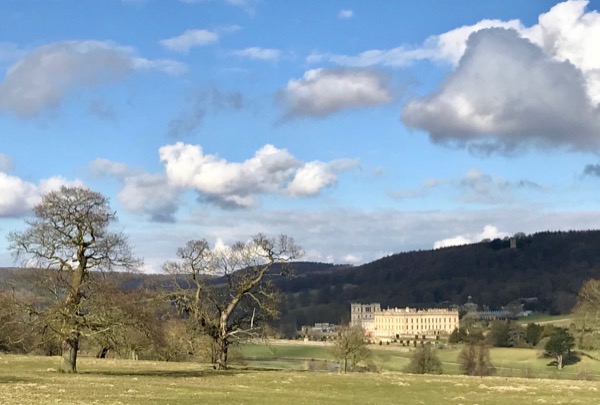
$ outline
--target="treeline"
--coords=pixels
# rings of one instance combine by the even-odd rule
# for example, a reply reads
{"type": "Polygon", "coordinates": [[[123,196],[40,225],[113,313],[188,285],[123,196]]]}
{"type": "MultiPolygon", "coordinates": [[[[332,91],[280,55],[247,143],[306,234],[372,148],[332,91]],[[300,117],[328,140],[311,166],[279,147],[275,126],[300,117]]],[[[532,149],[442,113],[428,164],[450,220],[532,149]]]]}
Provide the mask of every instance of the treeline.
{"type": "Polygon", "coordinates": [[[465,304],[470,296],[475,303],[493,310],[517,300],[525,303],[525,309],[553,314],[569,313],[575,304],[578,291],[586,280],[600,277],[600,231],[571,231],[567,232],[544,232],[531,235],[517,234],[515,238],[516,246],[512,249],[510,238],[490,240],[470,245],[396,254],[357,267],[302,263],[292,278],[275,280],[285,296],[280,307],[282,315],[276,325],[287,335],[302,325],[324,322],[338,323],[349,320],[349,302],[379,302],[385,307],[445,307],[465,304]]]}
{"type": "MultiPolygon", "coordinates": [[[[568,232],[544,232],[531,235],[516,235],[516,247],[511,248],[510,238],[497,239],[469,245],[435,250],[409,252],[392,255],[361,266],[339,265],[308,262],[295,262],[291,274],[284,274],[275,267],[266,278],[281,290],[280,315],[272,324],[274,331],[282,336],[293,337],[300,327],[318,322],[345,323],[349,321],[349,302],[379,302],[385,307],[445,307],[465,304],[470,296],[475,303],[493,310],[515,301],[524,301],[525,309],[553,314],[569,313],[574,306],[579,289],[586,280],[600,277],[600,231],[572,231],[568,232]]],[[[123,289],[132,290],[150,283],[157,288],[168,287],[170,275],[138,275],[130,276],[123,284],[123,289]]],[[[18,286],[31,291],[35,286],[25,279],[25,272],[4,270],[0,275],[5,281],[5,285],[18,286]]],[[[209,283],[219,284],[224,282],[223,278],[215,277],[209,283]]]]}

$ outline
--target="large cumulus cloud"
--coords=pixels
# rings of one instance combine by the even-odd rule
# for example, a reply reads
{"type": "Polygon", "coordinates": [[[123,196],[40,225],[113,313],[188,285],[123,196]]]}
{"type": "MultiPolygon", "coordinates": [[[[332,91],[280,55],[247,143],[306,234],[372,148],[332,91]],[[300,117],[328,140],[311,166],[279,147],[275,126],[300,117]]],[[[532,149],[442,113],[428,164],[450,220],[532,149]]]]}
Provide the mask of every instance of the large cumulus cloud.
{"type": "Polygon", "coordinates": [[[242,162],[230,162],[215,155],[205,154],[200,145],[178,143],[161,147],[159,151],[160,158],[165,166],[165,172],[170,184],[181,189],[192,189],[197,191],[203,200],[211,202],[225,208],[251,208],[258,204],[257,196],[264,194],[280,194],[295,197],[317,195],[322,189],[337,183],[337,174],[354,166],[357,162],[353,160],[341,160],[327,163],[323,162],[300,162],[285,149],[279,149],[272,145],[266,145],[257,151],[254,156],[242,162]]]}
{"type": "Polygon", "coordinates": [[[111,177],[116,179],[122,184],[117,199],[125,209],[130,212],[149,215],[153,222],[174,222],[176,213],[185,199],[181,197],[187,190],[196,192],[200,202],[217,206],[226,209],[249,209],[259,206],[261,196],[276,195],[288,198],[302,198],[315,196],[337,183],[339,174],[356,166],[358,161],[351,159],[342,159],[325,162],[318,161],[302,162],[286,150],[268,144],[259,149],[253,156],[241,162],[232,162],[218,156],[205,153],[201,146],[178,142],[164,146],[159,149],[160,160],[164,166],[164,172],[148,173],[121,163],[99,158],[89,164],[90,173],[96,177],[111,177]]]}
{"type": "Polygon", "coordinates": [[[434,142],[451,142],[468,145],[474,148],[486,151],[495,150],[510,151],[525,143],[546,146],[562,145],[572,149],[597,149],[599,145],[600,116],[587,94],[585,77],[581,71],[568,61],[561,62],[547,56],[542,49],[521,37],[514,30],[496,29],[487,29],[472,34],[467,44],[467,49],[457,68],[434,94],[408,102],[403,111],[403,120],[407,125],[427,131],[434,142]]]}

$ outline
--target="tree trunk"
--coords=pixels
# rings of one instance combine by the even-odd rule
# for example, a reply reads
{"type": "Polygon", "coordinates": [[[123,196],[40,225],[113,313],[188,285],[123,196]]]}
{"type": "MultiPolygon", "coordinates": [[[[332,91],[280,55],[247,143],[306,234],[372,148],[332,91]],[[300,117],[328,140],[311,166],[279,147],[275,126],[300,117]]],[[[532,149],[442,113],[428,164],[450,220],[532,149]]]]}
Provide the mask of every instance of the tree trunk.
{"type": "Polygon", "coordinates": [[[107,354],[108,354],[109,348],[108,346],[104,346],[98,353],[96,357],[99,358],[106,358],[107,354]]]}
{"type": "Polygon", "coordinates": [[[76,373],[77,371],[76,365],[77,361],[78,348],[79,342],[79,337],[71,337],[66,339],[62,343],[62,358],[60,366],[59,371],[65,373],[76,373]]]}
{"type": "Polygon", "coordinates": [[[563,364],[563,355],[561,354],[559,355],[557,355],[557,367],[559,370],[562,369],[563,364]]]}
{"type": "Polygon", "coordinates": [[[228,349],[229,343],[226,338],[224,339],[220,339],[219,344],[219,355],[216,366],[217,366],[217,370],[223,370],[227,368],[228,349]]]}
{"type": "Polygon", "coordinates": [[[229,345],[227,325],[228,325],[228,320],[231,313],[235,307],[231,302],[227,309],[222,312],[219,319],[218,344],[219,354],[217,364],[217,370],[223,370],[227,368],[228,347],[229,345]]]}

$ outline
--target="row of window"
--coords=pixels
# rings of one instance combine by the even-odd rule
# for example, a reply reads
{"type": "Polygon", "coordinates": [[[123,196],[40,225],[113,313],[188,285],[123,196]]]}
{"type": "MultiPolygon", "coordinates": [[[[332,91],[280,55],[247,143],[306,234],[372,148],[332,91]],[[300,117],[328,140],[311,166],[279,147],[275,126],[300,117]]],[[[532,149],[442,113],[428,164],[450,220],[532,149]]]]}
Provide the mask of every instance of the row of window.
{"type": "MultiPolygon", "coordinates": [[[[411,324],[415,323],[428,324],[456,323],[457,319],[453,317],[454,318],[445,318],[447,317],[439,318],[412,318],[411,316],[410,321],[411,324]]],[[[408,323],[408,318],[397,318],[399,317],[390,318],[384,317],[383,319],[379,318],[376,318],[376,322],[393,323],[408,323]]]]}
{"type": "Polygon", "coordinates": [[[378,328],[376,326],[375,330],[388,330],[405,331],[403,332],[409,331],[440,331],[444,330],[448,331],[449,330],[448,326],[444,325],[444,326],[431,327],[423,325],[409,325],[403,325],[403,327],[399,328],[392,325],[383,325],[378,328]]]}

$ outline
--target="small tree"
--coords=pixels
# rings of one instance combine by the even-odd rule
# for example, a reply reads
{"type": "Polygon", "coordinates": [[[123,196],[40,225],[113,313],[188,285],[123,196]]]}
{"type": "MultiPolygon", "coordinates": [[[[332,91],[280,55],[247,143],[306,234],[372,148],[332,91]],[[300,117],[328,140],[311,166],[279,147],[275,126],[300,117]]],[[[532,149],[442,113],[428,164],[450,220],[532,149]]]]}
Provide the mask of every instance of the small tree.
{"type": "Polygon", "coordinates": [[[478,342],[471,341],[463,348],[459,354],[458,360],[462,373],[466,375],[477,376],[484,376],[493,374],[495,372],[495,368],[490,361],[489,348],[485,345],[483,341],[476,341],[478,342]]]}
{"type": "Polygon", "coordinates": [[[192,240],[177,251],[178,261],[165,263],[164,270],[175,276],[173,293],[170,297],[193,324],[189,331],[198,334],[205,334],[211,337],[215,345],[215,354],[214,363],[216,368],[223,369],[227,367],[229,347],[235,342],[245,338],[259,336],[259,321],[278,315],[279,295],[267,276],[276,265],[279,275],[286,273],[291,262],[302,256],[302,251],[289,236],[284,235],[271,239],[259,233],[246,243],[238,242],[231,247],[211,250],[205,240],[192,240]]]}
{"type": "Polygon", "coordinates": [[[489,333],[487,336],[488,341],[492,346],[499,347],[511,347],[510,336],[510,328],[509,321],[501,320],[495,320],[491,322],[489,333]]]}
{"type": "Polygon", "coordinates": [[[431,344],[427,344],[420,347],[414,351],[409,364],[405,369],[406,372],[414,374],[442,374],[442,365],[440,360],[433,349],[431,344]]]}
{"type": "Polygon", "coordinates": [[[575,344],[575,338],[564,328],[555,328],[554,333],[547,342],[545,346],[545,354],[556,359],[558,370],[562,369],[564,357],[566,355],[568,359],[575,344]]]}
{"type": "Polygon", "coordinates": [[[359,325],[355,325],[350,327],[342,327],[338,333],[338,336],[334,343],[332,350],[332,354],[340,363],[340,372],[346,373],[349,369],[352,370],[356,365],[360,361],[367,358],[370,354],[370,351],[367,347],[367,343],[365,339],[365,330],[359,325]]]}
{"type": "Polygon", "coordinates": [[[46,286],[56,300],[56,304],[39,308],[39,320],[61,339],[63,356],[60,368],[61,372],[76,372],[77,355],[80,341],[86,331],[96,332],[106,326],[91,307],[86,305],[95,292],[92,271],[110,272],[116,269],[134,269],[142,262],[134,257],[125,236],[120,233],[109,232],[108,226],[116,217],[109,205],[108,199],[99,193],[80,187],[63,187],[59,190],[50,192],[43,196],[41,202],[34,207],[35,218],[27,221],[28,229],[22,232],[13,232],[9,234],[9,248],[25,267],[40,267],[46,269],[46,286]]]}
{"type": "Polygon", "coordinates": [[[532,346],[536,346],[539,342],[542,336],[543,327],[542,326],[535,323],[529,323],[526,327],[525,339],[528,344],[532,346]]]}

